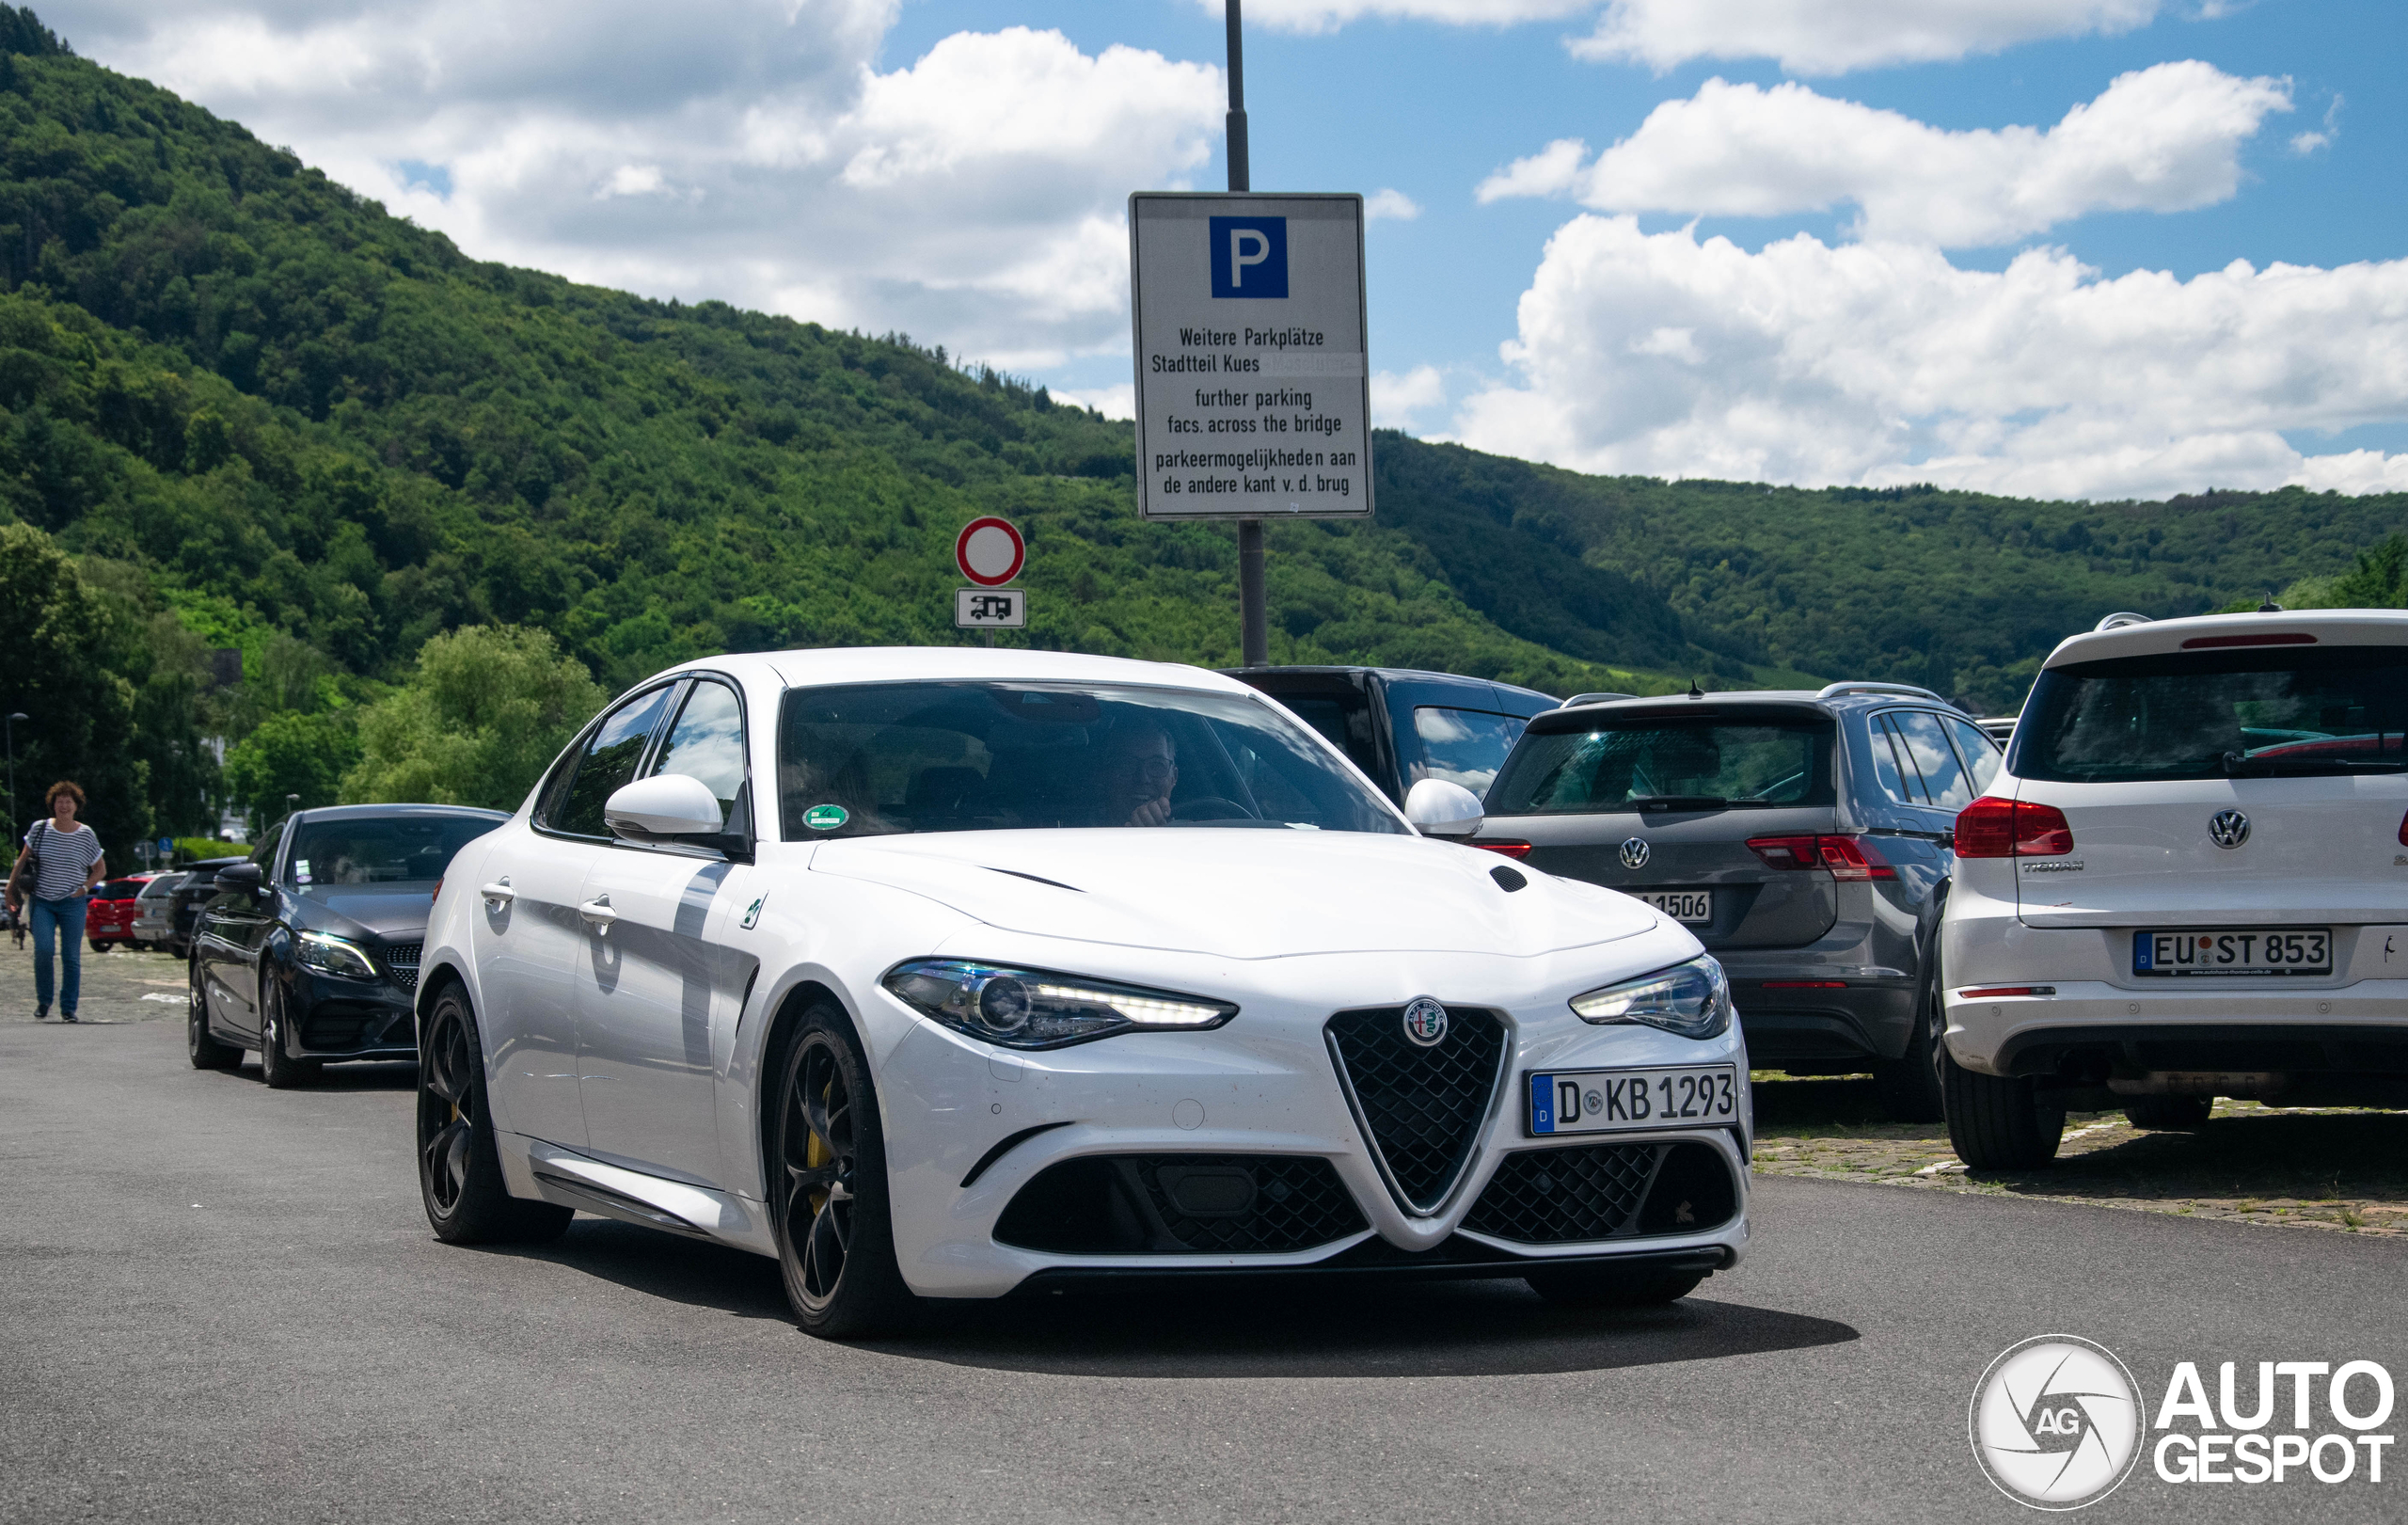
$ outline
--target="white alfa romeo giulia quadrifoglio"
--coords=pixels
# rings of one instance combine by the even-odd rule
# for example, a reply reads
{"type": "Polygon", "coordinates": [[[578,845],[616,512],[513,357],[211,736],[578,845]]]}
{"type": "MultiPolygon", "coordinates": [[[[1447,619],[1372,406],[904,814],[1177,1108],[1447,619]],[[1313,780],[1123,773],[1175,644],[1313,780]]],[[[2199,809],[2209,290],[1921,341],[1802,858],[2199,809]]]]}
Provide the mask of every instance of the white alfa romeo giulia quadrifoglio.
{"type": "Polygon", "coordinates": [[[802,1325],[832,1336],[894,1326],[920,1297],[988,1297],[1074,1278],[1264,1273],[1522,1277],[1549,1297],[1640,1303],[1679,1297],[1743,1249],[1750,1114],[1746,1058],[1720,969],[1683,928],[1635,900],[1419,834],[1331,743],[1258,692],[1201,669],[1043,653],[889,648],[713,658],[659,675],[616,702],[578,737],[509,822],[459,853],[441,886],[422,958],[418,1153],[428,1216],[450,1242],[549,1237],[580,1210],[778,1257],[802,1325]]]}

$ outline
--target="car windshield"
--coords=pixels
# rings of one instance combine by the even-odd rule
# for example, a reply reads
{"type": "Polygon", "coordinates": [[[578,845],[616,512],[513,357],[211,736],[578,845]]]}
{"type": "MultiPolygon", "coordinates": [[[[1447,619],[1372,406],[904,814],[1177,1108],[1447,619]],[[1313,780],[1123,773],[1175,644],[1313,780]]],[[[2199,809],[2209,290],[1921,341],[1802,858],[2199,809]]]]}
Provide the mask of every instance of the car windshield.
{"type": "Polygon", "coordinates": [[[129,899],[136,898],[144,886],[145,882],[128,879],[106,882],[96,888],[92,893],[94,898],[105,900],[129,899]]]}
{"type": "Polygon", "coordinates": [[[2334,648],[2286,646],[2108,659],[2045,670],[2019,723],[2011,770],[2020,777],[2061,782],[2165,781],[2226,777],[2400,772],[2403,764],[2403,731],[2408,729],[2408,652],[2398,648],[2334,648]]]}
{"type": "Polygon", "coordinates": [[[1139,826],[1291,828],[1398,834],[1410,831],[1386,804],[1308,731],[1273,706],[1248,696],[1136,687],[1048,683],[926,682],[791,690],[783,699],[779,732],[779,786],[784,833],[788,839],[982,830],[1139,826]]]}
{"type": "Polygon", "coordinates": [[[356,818],[305,822],[296,829],[287,859],[284,882],[296,886],[431,882],[440,877],[452,856],[466,844],[490,832],[502,822],[486,816],[415,814],[386,818],[356,818]]]}
{"type": "Polygon", "coordinates": [[[1634,716],[1621,720],[1601,718],[1579,728],[1525,735],[1490,790],[1484,805],[1491,816],[1632,811],[1656,806],[1703,808],[1825,805],[1832,801],[1829,761],[1833,726],[1819,717],[1799,714],[1796,719],[1634,716]]]}

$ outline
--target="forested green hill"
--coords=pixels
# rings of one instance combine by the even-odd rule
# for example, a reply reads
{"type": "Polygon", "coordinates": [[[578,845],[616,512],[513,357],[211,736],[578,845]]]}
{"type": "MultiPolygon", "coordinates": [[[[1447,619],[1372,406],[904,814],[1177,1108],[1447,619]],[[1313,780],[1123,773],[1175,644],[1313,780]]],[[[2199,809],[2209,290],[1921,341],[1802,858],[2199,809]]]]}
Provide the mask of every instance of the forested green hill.
{"type": "MultiPolygon", "coordinates": [[[[430,635],[494,623],[538,628],[610,687],[700,652],[830,643],[950,643],[951,539],[977,513],[1006,514],[1029,533],[1033,644],[1221,664],[1235,661],[1234,539],[1226,527],[1145,525],[1133,516],[1130,428],[927,348],[704,304],[659,303],[477,261],[173,95],[73,57],[27,13],[0,6],[0,503],[16,600],[0,611],[0,699],[34,717],[16,727],[24,795],[64,771],[96,784],[105,836],[205,830],[222,773],[203,737],[232,741],[238,790],[263,810],[326,796],[357,752],[357,712],[409,678],[430,635]],[[244,681],[215,686],[206,650],[242,648],[244,681]]],[[[1927,491],[1877,495],[1587,477],[1382,433],[1377,523],[1273,525],[1270,535],[1274,659],[1417,664],[1494,675],[1554,691],[1811,674],[1922,679],[1993,707],[2020,693],[2015,668],[2112,607],[2186,612],[2345,566],[2402,517],[2400,500],[2280,494],[2137,505],[2044,504],[1927,491]]]]}

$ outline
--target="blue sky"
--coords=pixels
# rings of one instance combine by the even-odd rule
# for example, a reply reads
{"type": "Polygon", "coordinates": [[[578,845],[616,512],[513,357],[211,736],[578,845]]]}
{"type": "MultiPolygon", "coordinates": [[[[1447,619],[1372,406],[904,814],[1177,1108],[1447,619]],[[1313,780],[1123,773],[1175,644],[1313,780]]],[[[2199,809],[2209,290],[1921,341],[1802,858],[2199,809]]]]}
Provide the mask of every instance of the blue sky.
{"type": "MultiPolygon", "coordinates": [[[[2408,10],[2366,0],[1259,0],[1248,9],[1246,80],[1257,189],[1397,191],[1413,210],[1370,227],[1372,354],[1386,419],[1419,433],[1591,469],[1821,483],[1934,480],[2048,496],[2120,497],[2294,481],[2349,491],[2408,487],[2408,90],[2398,79],[2408,10]],[[1912,47],[1865,18],[1888,11],[1924,28],[1912,47]]],[[[496,0],[198,0],[171,13],[133,0],[79,0],[41,11],[86,54],[201,100],[479,253],[661,295],[714,296],[870,331],[898,328],[1113,408],[1129,377],[1119,199],[1134,188],[1221,185],[1219,10],[1193,1],[700,0],[673,15],[626,0],[552,8],[496,0]]]]}

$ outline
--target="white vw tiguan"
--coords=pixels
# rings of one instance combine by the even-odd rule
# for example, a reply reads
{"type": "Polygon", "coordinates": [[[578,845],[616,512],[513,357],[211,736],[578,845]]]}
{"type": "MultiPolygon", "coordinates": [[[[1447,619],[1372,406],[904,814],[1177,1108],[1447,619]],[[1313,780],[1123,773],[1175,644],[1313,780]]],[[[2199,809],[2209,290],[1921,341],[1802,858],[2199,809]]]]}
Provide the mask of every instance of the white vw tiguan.
{"type": "Polygon", "coordinates": [[[2137,1127],[2200,1127],[2217,1094],[2289,1104],[2408,1105],[2408,612],[2335,611],[2128,622],[2064,641],[2047,660],[2019,723],[2004,772],[1956,818],[1955,879],[1941,935],[1945,1040],[1941,1064],[1950,1134],[1960,1159],[1977,1169],[2033,1168],[2055,1156],[2067,1107],[2123,1105],[2137,1127]]]}

